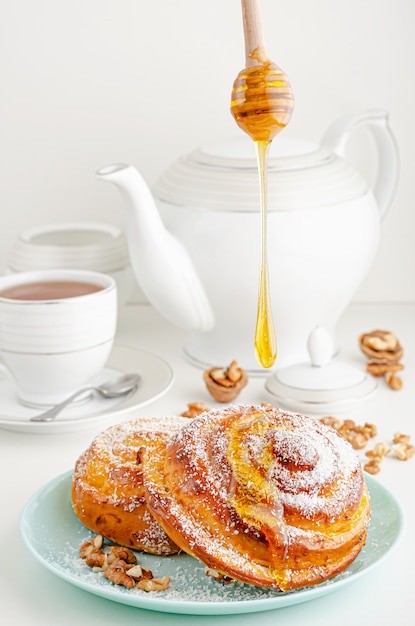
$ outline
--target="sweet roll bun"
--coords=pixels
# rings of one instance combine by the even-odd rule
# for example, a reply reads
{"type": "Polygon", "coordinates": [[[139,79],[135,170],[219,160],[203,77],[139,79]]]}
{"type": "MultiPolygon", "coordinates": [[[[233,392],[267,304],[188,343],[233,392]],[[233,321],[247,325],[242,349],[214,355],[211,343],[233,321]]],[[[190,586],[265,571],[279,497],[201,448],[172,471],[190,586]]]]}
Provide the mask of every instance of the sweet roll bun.
{"type": "Polygon", "coordinates": [[[166,555],[176,553],[179,549],[159,525],[146,506],[140,457],[140,451],[144,449],[150,450],[156,442],[159,449],[166,446],[172,434],[184,425],[190,423],[188,419],[176,417],[164,418],[140,418],[113,426],[97,436],[86,451],[80,456],[76,463],[72,483],[72,503],[74,512],[82,523],[89,529],[123,546],[154,554],[166,555]]]}
{"type": "Polygon", "coordinates": [[[159,445],[143,455],[143,469],[148,507],[166,532],[178,546],[221,574],[258,586],[288,590],[316,584],[331,578],[346,568],[358,555],[365,543],[370,516],[370,501],[359,459],[349,443],[334,430],[315,419],[287,412],[268,406],[233,406],[205,413],[189,423],[173,436],[167,446],[159,445]]]}

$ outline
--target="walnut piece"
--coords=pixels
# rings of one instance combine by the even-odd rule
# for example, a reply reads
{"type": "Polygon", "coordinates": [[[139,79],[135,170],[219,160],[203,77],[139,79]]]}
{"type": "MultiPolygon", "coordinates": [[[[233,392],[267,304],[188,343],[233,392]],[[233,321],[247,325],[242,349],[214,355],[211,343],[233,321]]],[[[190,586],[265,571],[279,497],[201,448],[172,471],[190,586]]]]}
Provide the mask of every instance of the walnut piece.
{"type": "MultiPolygon", "coordinates": [[[[325,416],[320,418],[321,422],[335,429],[343,437],[350,442],[354,449],[359,450],[365,448],[370,439],[377,436],[377,429],[376,425],[366,422],[363,426],[356,424],[353,420],[349,419],[342,420],[333,416],[325,416]]],[[[380,472],[382,463],[385,457],[391,452],[391,448],[385,442],[377,442],[372,449],[367,450],[365,453],[369,460],[363,465],[363,469],[370,474],[376,474],[380,472]]],[[[415,455],[415,446],[410,443],[411,436],[396,431],[393,437],[392,452],[400,460],[407,461],[415,455]]]]}
{"type": "Polygon", "coordinates": [[[398,431],[394,433],[393,442],[393,444],[404,443],[409,443],[411,438],[410,435],[406,435],[398,431]]]}
{"type": "Polygon", "coordinates": [[[377,427],[373,424],[367,422],[363,425],[359,425],[354,422],[354,420],[348,419],[343,420],[332,416],[326,416],[319,419],[325,424],[333,428],[344,438],[351,443],[352,447],[357,450],[365,448],[369,440],[377,435],[377,427]]]}
{"type": "Polygon", "coordinates": [[[389,363],[395,363],[399,361],[403,354],[403,349],[399,342],[399,340],[393,332],[384,330],[375,330],[368,333],[362,334],[359,338],[359,344],[363,353],[371,359],[375,359],[388,362],[389,363]]]}
{"type": "Polygon", "coordinates": [[[320,421],[326,425],[330,426],[336,430],[339,430],[343,425],[343,420],[339,418],[332,416],[326,416],[321,418],[320,417],[320,421]]]}
{"type": "Polygon", "coordinates": [[[366,463],[365,463],[363,467],[366,472],[373,475],[379,473],[381,470],[381,466],[379,462],[377,460],[371,459],[371,460],[366,463]]]}
{"type": "Polygon", "coordinates": [[[95,551],[86,557],[86,564],[90,567],[95,571],[105,571],[108,566],[108,558],[106,554],[101,550],[99,551],[95,551]]]}
{"type": "Polygon", "coordinates": [[[400,371],[405,367],[399,362],[403,354],[403,349],[394,333],[384,330],[374,330],[374,331],[360,335],[359,340],[359,345],[363,353],[370,359],[367,367],[367,371],[374,376],[379,377],[383,376],[388,386],[395,391],[402,389],[404,383],[400,377],[396,376],[396,372],[400,371]]]}
{"type": "Polygon", "coordinates": [[[403,385],[403,382],[401,378],[390,372],[389,372],[385,374],[385,380],[389,387],[394,390],[398,391],[402,389],[403,385]]]}
{"type": "Polygon", "coordinates": [[[104,545],[104,540],[101,535],[97,535],[92,540],[84,542],[80,548],[80,557],[85,560],[87,565],[95,572],[100,572],[109,580],[113,583],[131,589],[135,587],[149,591],[157,591],[167,589],[170,582],[170,578],[166,576],[158,578],[154,578],[151,570],[140,565],[134,553],[129,549],[122,546],[104,545]]]}
{"type": "Polygon", "coordinates": [[[366,436],[361,433],[357,433],[357,434],[353,436],[350,443],[351,443],[353,448],[357,450],[365,448],[369,439],[366,436]]]}
{"type": "Polygon", "coordinates": [[[188,409],[182,413],[181,412],[181,417],[194,418],[203,413],[210,410],[203,402],[194,402],[192,403],[188,403],[188,409]]]}
{"type": "Polygon", "coordinates": [[[376,436],[378,433],[377,426],[374,424],[366,422],[364,425],[364,428],[370,437],[376,437],[376,436]]]}
{"type": "Polygon", "coordinates": [[[153,578],[153,576],[152,571],[138,564],[137,564],[132,567],[133,568],[128,569],[126,573],[135,580],[138,581],[145,579],[149,580],[153,578]]]}
{"type": "Polygon", "coordinates": [[[137,564],[132,567],[126,571],[127,574],[134,579],[139,580],[141,579],[143,575],[143,571],[141,565],[137,563],[137,564]]]}
{"type": "Polygon", "coordinates": [[[389,373],[394,373],[403,370],[404,366],[400,363],[393,363],[391,364],[385,361],[381,361],[371,360],[367,366],[367,371],[374,376],[379,377],[383,376],[389,373]]]}
{"type": "Polygon", "coordinates": [[[415,453],[415,446],[408,443],[400,443],[393,446],[393,452],[396,457],[403,461],[409,460],[415,453]]]}
{"type": "Polygon", "coordinates": [[[94,552],[101,550],[103,543],[103,538],[101,535],[97,535],[90,541],[86,541],[81,545],[80,550],[80,558],[85,559],[89,556],[94,552]]]}
{"type": "Polygon", "coordinates": [[[137,559],[133,552],[129,549],[125,547],[117,546],[111,546],[109,549],[108,561],[111,563],[117,560],[121,560],[129,564],[137,564],[137,559]]]}
{"type": "Polygon", "coordinates": [[[383,457],[388,455],[390,453],[391,449],[391,448],[387,446],[384,442],[379,442],[374,446],[373,450],[375,453],[383,457]]]}
{"type": "Polygon", "coordinates": [[[238,395],[242,388],[246,386],[248,379],[246,372],[238,366],[237,361],[233,360],[227,369],[216,367],[210,368],[204,372],[203,377],[208,390],[215,400],[219,402],[232,402],[238,395]]]}
{"type": "Polygon", "coordinates": [[[230,381],[235,383],[239,381],[240,380],[242,376],[242,372],[240,368],[239,368],[236,360],[233,360],[228,368],[226,372],[226,376],[230,381]]]}
{"type": "Polygon", "coordinates": [[[365,455],[371,460],[364,465],[364,469],[368,472],[373,474],[379,472],[381,468],[381,464],[383,461],[385,456],[388,455],[391,449],[383,442],[378,442],[373,449],[366,451],[365,455]]]}
{"type": "Polygon", "coordinates": [[[164,577],[149,579],[151,580],[140,580],[137,584],[137,588],[141,589],[148,592],[166,590],[169,586],[170,582],[170,578],[167,576],[162,576],[164,577]]]}
{"type": "Polygon", "coordinates": [[[132,577],[129,576],[126,572],[129,566],[125,561],[119,559],[111,563],[103,575],[109,580],[114,583],[131,589],[136,585],[132,577]]]}

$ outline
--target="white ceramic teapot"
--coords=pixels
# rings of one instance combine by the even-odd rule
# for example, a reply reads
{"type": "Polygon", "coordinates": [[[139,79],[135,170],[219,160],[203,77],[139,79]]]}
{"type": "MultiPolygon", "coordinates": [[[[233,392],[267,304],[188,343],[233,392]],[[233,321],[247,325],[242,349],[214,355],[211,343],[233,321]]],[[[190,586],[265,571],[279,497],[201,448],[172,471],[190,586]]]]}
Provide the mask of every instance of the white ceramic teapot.
{"type": "MultiPolygon", "coordinates": [[[[226,144],[201,148],[178,160],[158,180],[153,190],[158,206],[140,174],[131,165],[117,164],[103,168],[97,174],[99,178],[112,182],[120,189],[127,208],[127,231],[132,266],[138,282],[151,304],[172,323],[189,330],[184,349],[190,361],[203,367],[229,364],[234,358],[251,373],[262,371],[255,358],[253,342],[256,315],[261,232],[257,166],[253,142],[242,134],[240,139],[226,144]]],[[[357,116],[341,118],[328,129],[320,146],[279,136],[272,144],[268,172],[268,253],[270,288],[278,345],[277,367],[304,360],[308,335],[315,326],[323,326],[334,334],[336,324],[371,265],[377,250],[381,218],[390,205],[398,178],[398,157],[396,143],[383,111],[369,111],[357,116]],[[363,124],[372,132],[378,151],[378,177],[373,191],[343,156],[349,134],[363,124]]]]}

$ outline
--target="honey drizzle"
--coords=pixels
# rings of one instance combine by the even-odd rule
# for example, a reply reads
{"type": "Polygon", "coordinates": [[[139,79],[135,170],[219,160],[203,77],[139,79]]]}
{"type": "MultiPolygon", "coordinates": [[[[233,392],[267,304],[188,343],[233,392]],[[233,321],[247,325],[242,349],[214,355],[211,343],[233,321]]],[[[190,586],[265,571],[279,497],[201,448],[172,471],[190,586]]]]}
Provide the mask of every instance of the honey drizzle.
{"type": "Polygon", "coordinates": [[[270,561],[274,563],[276,571],[281,564],[281,558],[287,558],[289,543],[287,527],[284,518],[284,508],[281,501],[278,488],[270,478],[268,468],[273,467],[274,455],[271,440],[267,441],[267,435],[273,430],[273,425],[263,412],[253,412],[246,415],[241,415],[239,420],[228,427],[229,442],[226,456],[232,471],[232,478],[230,486],[230,502],[242,520],[261,531],[268,541],[270,561]],[[253,457],[249,449],[249,441],[252,437],[257,438],[264,442],[263,449],[259,451],[257,457],[253,457]]]}
{"type": "Polygon", "coordinates": [[[268,368],[274,364],[277,354],[277,345],[271,307],[268,272],[267,252],[267,165],[268,149],[274,137],[287,125],[290,120],[294,105],[294,101],[290,84],[284,72],[275,64],[270,61],[257,58],[255,49],[251,56],[256,59],[257,63],[241,71],[234,82],[231,101],[231,112],[238,126],[251,137],[256,146],[260,183],[262,238],[258,296],[257,315],[254,342],[256,357],[261,367],[268,368]]]}
{"type": "Polygon", "coordinates": [[[254,342],[256,357],[259,363],[265,368],[269,368],[274,364],[277,354],[277,345],[270,298],[267,253],[267,164],[270,142],[262,141],[256,141],[255,144],[257,155],[260,184],[261,210],[261,261],[259,278],[257,314],[254,342]]]}

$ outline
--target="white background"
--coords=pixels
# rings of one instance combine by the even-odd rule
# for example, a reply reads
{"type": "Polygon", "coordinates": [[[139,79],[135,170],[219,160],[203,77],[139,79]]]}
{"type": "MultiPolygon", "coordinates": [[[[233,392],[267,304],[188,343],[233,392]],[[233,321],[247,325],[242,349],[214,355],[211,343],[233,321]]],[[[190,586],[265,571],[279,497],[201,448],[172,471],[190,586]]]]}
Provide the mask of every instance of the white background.
{"type": "MultiPolygon", "coordinates": [[[[136,164],[151,185],[173,159],[207,141],[225,139],[240,134],[229,112],[229,96],[233,80],[245,64],[240,5],[239,0],[41,0],[0,0],[0,267],[4,265],[13,240],[21,229],[50,221],[101,220],[124,226],[123,206],[116,190],[95,180],[95,170],[118,160],[136,164]]],[[[371,302],[415,301],[414,197],[415,187],[415,85],[413,64],[415,57],[415,0],[262,0],[262,11],[269,56],[288,73],[295,92],[296,112],[285,134],[318,142],[326,128],[337,116],[378,106],[388,110],[401,155],[401,177],[392,208],[383,222],[379,252],[370,272],[354,299],[371,302]]],[[[373,175],[373,147],[364,133],[350,148],[360,170],[370,179],[373,175]]]]}

